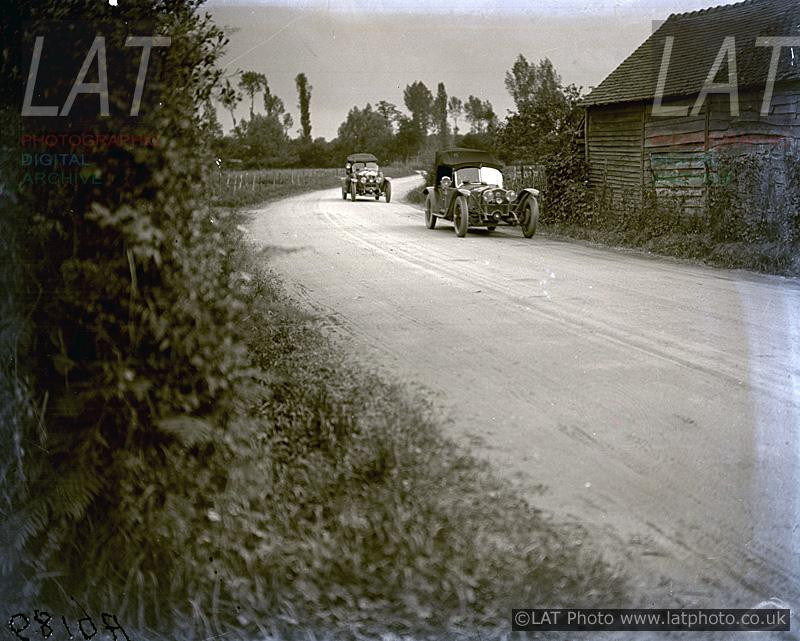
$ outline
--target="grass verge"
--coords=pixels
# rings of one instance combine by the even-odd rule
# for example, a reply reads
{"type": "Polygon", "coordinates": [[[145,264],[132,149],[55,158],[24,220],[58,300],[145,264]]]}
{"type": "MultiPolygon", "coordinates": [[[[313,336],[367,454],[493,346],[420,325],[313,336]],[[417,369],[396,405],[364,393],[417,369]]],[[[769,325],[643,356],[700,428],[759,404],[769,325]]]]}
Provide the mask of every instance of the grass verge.
{"type": "Polygon", "coordinates": [[[624,597],[624,581],[585,543],[585,534],[576,526],[558,525],[523,501],[484,464],[472,458],[442,436],[429,402],[351,361],[323,336],[316,320],[293,306],[274,279],[258,270],[257,258],[243,250],[239,255],[254,278],[250,332],[254,364],[265,372],[268,383],[249,411],[247,445],[236,465],[236,481],[212,498],[215,519],[194,556],[213,559],[219,586],[192,590],[209,598],[198,610],[209,612],[203,635],[230,633],[232,625],[244,636],[258,629],[280,639],[373,639],[386,634],[417,639],[503,637],[509,629],[509,609],[526,603],[587,606],[613,603],[624,597]],[[228,604],[225,625],[211,597],[216,594],[217,604],[228,604]]]}
{"type": "Polygon", "coordinates": [[[800,276],[800,254],[796,245],[780,242],[716,242],[709,233],[673,233],[654,235],[646,231],[634,232],[592,228],[560,223],[544,224],[544,233],[553,236],[583,240],[607,246],[631,248],[662,256],[691,260],[719,268],[734,269],[743,269],[765,273],[788,276],[800,276]]]}

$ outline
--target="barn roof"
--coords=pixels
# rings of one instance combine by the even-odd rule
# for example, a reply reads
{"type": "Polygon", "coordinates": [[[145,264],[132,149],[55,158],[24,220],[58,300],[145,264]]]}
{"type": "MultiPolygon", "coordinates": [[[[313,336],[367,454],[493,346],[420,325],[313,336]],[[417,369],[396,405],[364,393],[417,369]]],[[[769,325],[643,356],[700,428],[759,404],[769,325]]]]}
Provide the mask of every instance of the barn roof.
{"type": "MultiPolygon", "coordinates": [[[[670,15],[656,31],[583,100],[587,105],[646,100],[654,98],[667,36],[675,37],[663,97],[699,94],[726,36],[735,36],[739,86],[765,86],[773,48],[755,46],[756,37],[765,36],[797,36],[800,32],[800,3],[796,0],[748,0],[736,4],[719,6],[687,13],[670,15]]],[[[790,51],[786,47],[782,50],[776,81],[800,80],[800,46],[790,51]]],[[[723,63],[718,81],[727,81],[727,64],[723,63]]]]}

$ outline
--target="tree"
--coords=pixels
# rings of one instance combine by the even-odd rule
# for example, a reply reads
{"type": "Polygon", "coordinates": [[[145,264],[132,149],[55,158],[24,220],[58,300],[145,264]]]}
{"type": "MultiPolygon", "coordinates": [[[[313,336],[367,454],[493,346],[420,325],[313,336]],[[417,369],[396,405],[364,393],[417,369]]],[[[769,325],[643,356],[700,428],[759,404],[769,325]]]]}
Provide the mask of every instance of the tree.
{"type": "Polygon", "coordinates": [[[301,133],[303,142],[311,143],[310,101],[312,87],[308,82],[307,78],[303,72],[296,76],[295,81],[297,87],[299,99],[298,106],[300,111],[301,133]]]}
{"type": "Polygon", "coordinates": [[[423,82],[418,81],[406,86],[404,93],[404,102],[406,106],[412,114],[412,121],[423,136],[427,135],[428,127],[430,123],[433,110],[433,95],[423,82]]]}
{"type": "Polygon", "coordinates": [[[402,114],[395,105],[384,100],[381,100],[376,104],[375,109],[387,122],[392,130],[394,130],[395,125],[399,123],[402,114]]]}
{"type": "Polygon", "coordinates": [[[584,113],[578,105],[581,90],[572,85],[563,88],[560,77],[549,60],[545,58],[537,64],[529,64],[521,54],[506,76],[506,86],[517,104],[518,112],[509,116],[498,134],[500,146],[508,157],[522,157],[543,158],[562,149],[574,135],[584,113]]]}
{"type": "Polygon", "coordinates": [[[455,96],[450,96],[448,103],[448,110],[450,115],[453,119],[453,132],[456,136],[459,131],[458,124],[458,120],[463,113],[463,103],[461,99],[455,96]]]}
{"type": "Polygon", "coordinates": [[[237,131],[237,141],[241,158],[248,166],[269,166],[284,165],[289,163],[288,155],[289,141],[287,133],[286,123],[277,117],[259,114],[255,114],[250,120],[243,121],[237,131]]]}
{"type": "Polygon", "coordinates": [[[205,100],[200,115],[202,131],[211,139],[220,139],[223,135],[223,130],[218,118],[216,109],[212,103],[211,96],[205,100]]]}
{"type": "Polygon", "coordinates": [[[237,123],[235,112],[236,107],[242,98],[241,93],[237,92],[228,79],[225,79],[224,83],[220,90],[219,97],[220,101],[224,108],[230,112],[232,119],[234,128],[236,127],[237,123]]]}
{"type": "Polygon", "coordinates": [[[267,86],[267,80],[265,75],[254,71],[248,71],[243,73],[240,79],[239,86],[251,99],[250,112],[251,119],[253,117],[254,111],[254,98],[256,94],[267,86]]]}
{"type": "Polygon", "coordinates": [[[412,119],[405,116],[401,116],[398,122],[398,130],[393,142],[392,147],[395,157],[400,157],[406,159],[418,153],[424,140],[424,135],[414,123],[412,119]]]}
{"type": "Polygon", "coordinates": [[[392,135],[391,127],[384,117],[368,103],[362,110],[355,106],[349,111],[346,120],[338,127],[338,144],[344,149],[352,151],[362,151],[374,153],[384,153],[391,141],[392,135]]]}
{"type": "Polygon", "coordinates": [[[448,102],[447,95],[444,83],[440,82],[437,88],[437,94],[433,106],[433,117],[439,140],[440,147],[445,147],[449,146],[449,137],[450,135],[448,121],[448,102]]]}
{"type": "Polygon", "coordinates": [[[554,93],[559,91],[561,87],[561,79],[555,70],[551,61],[547,58],[542,59],[538,64],[530,64],[521,53],[510,70],[505,73],[505,85],[515,102],[518,112],[536,100],[540,98],[543,92],[554,93]]]}
{"type": "Polygon", "coordinates": [[[281,98],[276,95],[272,94],[267,83],[266,82],[263,88],[264,96],[264,106],[267,117],[281,118],[285,111],[285,107],[281,98]]]}
{"type": "MultiPolygon", "coordinates": [[[[58,56],[65,69],[78,69],[85,56],[85,36],[101,29],[108,52],[126,52],[132,26],[146,20],[151,33],[170,37],[168,52],[153,52],[143,105],[134,125],[120,108],[93,123],[92,134],[105,137],[142,131],[156,135],[158,145],[125,143],[92,146],[91,166],[103,179],[94,184],[76,180],[68,189],[19,189],[4,177],[2,248],[2,317],[0,427],[5,446],[0,454],[0,477],[3,481],[2,592],[7,598],[19,584],[17,602],[46,603],[57,611],[71,605],[67,589],[91,612],[111,603],[126,627],[137,617],[141,628],[186,630],[187,638],[200,635],[178,605],[165,607],[165,595],[176,604],[187,600],[171,588],[167,577],[187,576],[181,557],[195,542],[178,530],[196,519],[187,511],[178,517],[171,505],[195,505],[211,488],[197,472],[212,469],[200,433],[220,444],[234,428],[240,390],[252,389],[253,372],[245,331],[250,292],[233,277],[236,262],[220,256],[227,238],[207,195],[209,160],[202,120],[203,104],[212,94],[233,110],[239,99],[235,89],[221,80],[220,58],[227,38],[194,0],[103,2],[88,0],[15,2],[12,19],[0,21],[0,75],[10,88],[23,87],[28,73],[24,46],[47,24],[63,30],[67,18],[87,20],[58,56]],[[6,366],[13,361],[14,379],[29,384],[35,413],[17,400],[27,389],[14,387],[13,406],[6,406],[6,366]],[[5,288],[5,275],[24,259],[24,283],[5,288]],[[183,416],[193,422],[176,430],[174,418],[183,416]],[[169,60],[156,74],[151,70],[159,58],[169,60]],[[135,587],[137,576],[149,578],[135,587]]],[[[20,103],[7,94],[2,98],[0,140],[6,156],[21,155],[13,140],[38,131],[32,123],[10,118],[20,103]]],[[[114,77],[107,89],[111,105],[127,105],[140,68],[137,64],[108,66],[114,77]]],[[[72,74],[52,73],[47,90],[64,96],[72,85],[72,74]]],[[[212,589],[192,580],[190,590],[209,595],[212,589]]]]}
{"type": "Polygon", "coordinates": [[[287,113],[282,98],[271,93],[266,77],[260,76],[257,83],[252,81],[246,85],[251,88],[257,86],[263,91],[265,114],[252,113],[249,120],[242,121],[235,128],[235,138],[240,150],[238,154],[248,166],[280,166],[292,163],[288,134],[294,122],[291,114],[287,113]]]}
{"type": "Polygon", "coordinates": [[[470,133],[485,133],[495,127],[497,119],[492,106],[488,100],[482,101],[475,96],[470,95],[464,105],[464,110],[465,116],[471,126],[470,133]]]}
{"type": "Polygon", "coordinates": [[[292,116],[288,113],[283,114],[282,123],[285,132],[287,136],[294,123],[292,116]]]}

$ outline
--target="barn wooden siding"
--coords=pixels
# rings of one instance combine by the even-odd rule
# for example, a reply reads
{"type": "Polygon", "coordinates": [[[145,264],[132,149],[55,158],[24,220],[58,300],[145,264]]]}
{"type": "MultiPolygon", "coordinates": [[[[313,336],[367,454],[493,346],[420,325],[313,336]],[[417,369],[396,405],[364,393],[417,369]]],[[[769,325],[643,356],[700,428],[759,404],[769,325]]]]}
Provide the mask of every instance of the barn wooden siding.
{"type": "MultiPolygon", "coordinates": [[[[782,154],[790,147],[797,149],[800,138],[800,82],[789,85],[776,85],[769,115],[760,116],[764,90],[741,90],[739,96],[739,117],[731,117],[728,95],[709,95],[700,114],[672,117],[653,117],[652,101],[588,107],[586,129],[586,154],[589,165],[589,180],[594,189],[605,189],[616,195],[638,192],[647,187],[655,187],[657,193],[678,196],[683,199],[688,210],[704,209],[706,199],[706,187],[714,170],[716,153],[723,149],[731,149],[737,153],[782,154]]],[[[693,106],[697,96],[664,100],[664,106],[693,106]]]]}

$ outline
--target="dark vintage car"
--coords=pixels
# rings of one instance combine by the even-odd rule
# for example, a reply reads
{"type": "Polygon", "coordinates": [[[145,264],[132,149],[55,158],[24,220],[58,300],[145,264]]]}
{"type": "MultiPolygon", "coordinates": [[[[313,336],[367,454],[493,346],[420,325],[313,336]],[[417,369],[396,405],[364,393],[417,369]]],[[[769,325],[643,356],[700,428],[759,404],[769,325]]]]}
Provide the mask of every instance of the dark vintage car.
{"type": "Polygon", "coordinates": [[[373,196],[376,201],[383,195],[387,203],[391,201],[391,179],[384,176],[378,165],[377,158],[371,154],[361,153],[348,155],[345,166],[346,176],[341,180],[342,196],[345,200],[349,194],[354,202],[357,196],[373,196]]]}
{"type": "Polygon", "coordinates": [[[435,184],[424,189],[426,197],[425,214],[425,225],[432,230],[440,218],[452,221],[458,237],[464,237],[469,227],[484,227],[491,231],[499,225],[520,226],[526,239],[532,237],[536,230],[539,214],[538,189],[526,188],[517,193],[512,190],[503,188],[502,163],[486,151],[457,148],[436,152],[435,184]]]}

